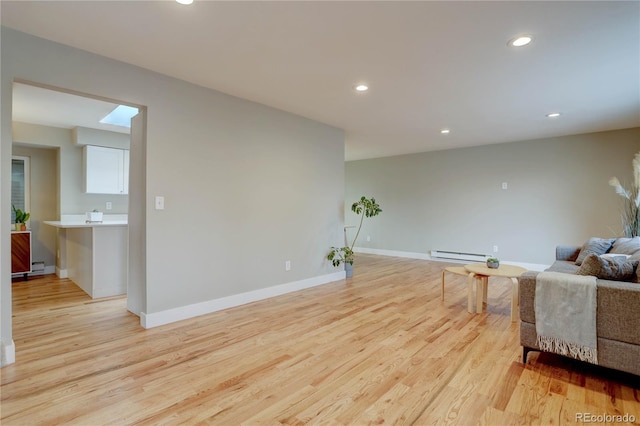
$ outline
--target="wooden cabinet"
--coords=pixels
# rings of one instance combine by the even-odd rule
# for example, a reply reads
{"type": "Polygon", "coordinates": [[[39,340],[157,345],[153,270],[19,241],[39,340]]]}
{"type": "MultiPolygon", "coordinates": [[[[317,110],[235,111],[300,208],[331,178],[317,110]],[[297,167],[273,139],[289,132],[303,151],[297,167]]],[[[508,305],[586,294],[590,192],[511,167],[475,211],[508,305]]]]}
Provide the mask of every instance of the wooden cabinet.
{"type": "Polygon", "coordinates": [[[31,272],[32,263],[31,248],[31,231],[24,231],[20,232],[11,232],[11,274],[24,274],[26,279],[27,274],[31,272]]]}
{"type": "Polygon", "coordinates": [[[84,146],[84,180],[86,193],[109,194],[128,194],[128,185],[129,151],[127,150],[89,145],[84,146]]]}

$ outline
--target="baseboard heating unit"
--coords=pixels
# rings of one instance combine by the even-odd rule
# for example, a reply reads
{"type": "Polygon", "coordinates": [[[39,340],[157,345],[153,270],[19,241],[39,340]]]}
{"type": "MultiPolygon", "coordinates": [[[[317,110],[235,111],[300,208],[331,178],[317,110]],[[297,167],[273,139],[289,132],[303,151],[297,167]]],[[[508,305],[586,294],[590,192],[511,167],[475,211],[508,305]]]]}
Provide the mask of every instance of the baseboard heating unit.
{"type": "Polygon", "coordinates": [[[475,262],[485,262],[489,256],[483,254],[469,253],[448,251],[436,250],[432,250],[430,253],[431,258],[438,259],[442,259],[461,260],[475,262]]]}

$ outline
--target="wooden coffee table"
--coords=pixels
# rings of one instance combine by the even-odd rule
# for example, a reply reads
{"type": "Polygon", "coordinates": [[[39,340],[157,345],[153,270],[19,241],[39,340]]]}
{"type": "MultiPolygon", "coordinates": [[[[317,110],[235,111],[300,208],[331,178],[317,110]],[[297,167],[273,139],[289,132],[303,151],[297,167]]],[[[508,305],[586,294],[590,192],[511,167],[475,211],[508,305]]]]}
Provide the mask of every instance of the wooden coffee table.
{"type": "Polygon", "coordinates": [[[484,264],[478,263],[464,266],[467,271],[475,275],[476,279],[476,309],[477,313],[482,313],[483,309],[483,302],[486,302],[488,282],[488,277],[503,277],[511,279],[512,283],[511,316],[511,321],[517,321],[519,315],[518,308],[519,304],[518,293],[518,279],[521,274],[527,271],[526,269],[521,267],[510,265],[501,264],[498,268],[489,268],[484,264]]]}

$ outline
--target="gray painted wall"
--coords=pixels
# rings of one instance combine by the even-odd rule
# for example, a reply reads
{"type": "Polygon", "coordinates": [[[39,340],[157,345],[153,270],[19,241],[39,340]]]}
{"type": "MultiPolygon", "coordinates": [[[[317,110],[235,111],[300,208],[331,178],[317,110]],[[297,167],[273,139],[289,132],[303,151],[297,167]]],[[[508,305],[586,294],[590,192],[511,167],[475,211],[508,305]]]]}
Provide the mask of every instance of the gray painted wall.
{"type": "Polygon", "coordinates": [[[54,267],[55,261],[57,233],[55,228],[42,224],[46,220],[58,220],[58,212],[58,150],[54,148],[41,148],[13,145],[13,155],[29,157],[30,161],[30,211],[31,215],[29,223],[32,234],[32,262],[44,261],[45,266],[54,267]]]}
{"type": "MultiPolygon", "coordinates": [[[[15,78],[147,107],[146,179],[145,196],[130,201],[129,214],[139,202],[146,207],[145,220],[146,274],[145,313],[152,313],[253,290],[330,274],[336,271],[324,258],[329,246],[341,244],[343,234],[344,166],[344,131],[320,123],[122,63],[8,29],[2,28],[1,118],[0,171],[1,182],[0,229],[10,229],[10,200],[8,195],[11,151],[11,85],[15,78]],[[165,196],[165,210],[153,210],[155,195],[165,196]],[[291,260],[293,270],[285,272],[285,260],[291,260]]],[[[0,242],[2,321],[0,329],[3,344],[11,343],[11,318],[10,249],[8,234],[3,233],[0,242]]]]}
{"type": "MultiPolygon", "coordinates": [[[[346,202],[354,201],[362,195],[374,196],[381,205],[384,213],[371,220],[366,221],[356,246],[373,249],[420,253],[427,253],[432,249],[491,254],[495,244],[499,248],[498,257],[506,261],[540,264],[552,264],[555,246],[559,244],[581,244],[590,236],[618,236],[621,232],[619,212],[622,200],[608,184],[609,177],[616,176],[627,183],[632,180],[632,161],[634,154],[640,150],[640,128],[433,152],[351,162],[346,162],[346,202]],[[501,189],[503,181],[509,185],[507,190],[501,189]]],[[[356,215],[346,210],[346,224],[356,224],[356,215]]]]}

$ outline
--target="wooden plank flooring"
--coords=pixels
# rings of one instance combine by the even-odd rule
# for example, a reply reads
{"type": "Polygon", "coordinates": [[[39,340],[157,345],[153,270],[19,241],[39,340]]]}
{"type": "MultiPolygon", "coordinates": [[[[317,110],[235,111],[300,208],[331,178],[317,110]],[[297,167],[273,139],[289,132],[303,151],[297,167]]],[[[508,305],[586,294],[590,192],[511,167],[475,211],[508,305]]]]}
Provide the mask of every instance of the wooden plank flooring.
{"type": "Polygon", "coordinates": [[[440,275],[445,263],[358,254],[354,278],[148,330],[141,329],[138,318],[126,311],[126,300],[121,297],[92,300],[70,281],[50,276],[13,283],[13,323],[17,362],[2,369],[1,425],[202,424],[233,425],[323,424],[338,425],[391,424],[459,424],[464,425],[575,424],[577,413],[629,415],[640,425],[640,386],[638,378],[547,354],[529,353],[529,365],[522,365],[518,326],[510,321],[510,281],[497,279],[489,283],[488,312],[475,316],[466,312],[466,278],[448,274],[445,301],[440,301],[440,275]]]}

